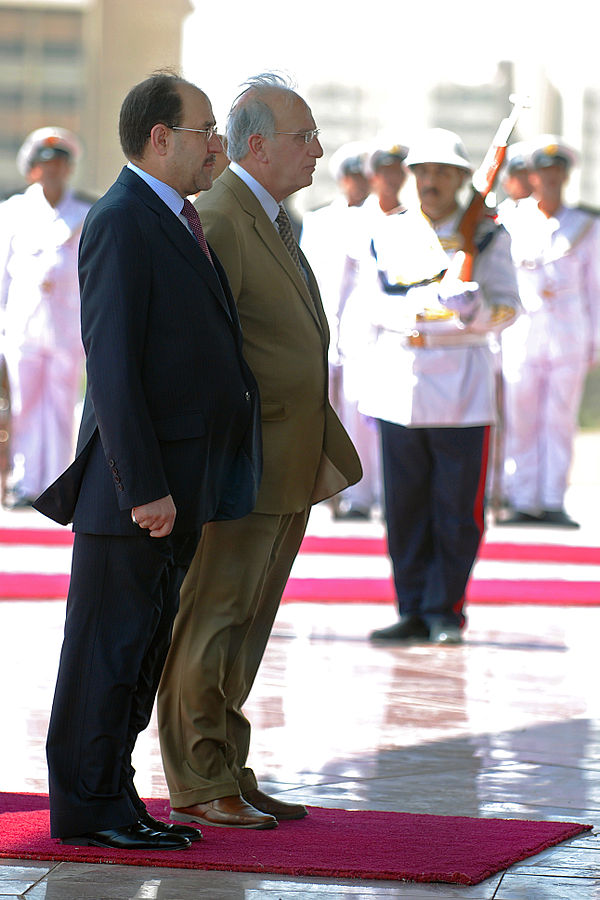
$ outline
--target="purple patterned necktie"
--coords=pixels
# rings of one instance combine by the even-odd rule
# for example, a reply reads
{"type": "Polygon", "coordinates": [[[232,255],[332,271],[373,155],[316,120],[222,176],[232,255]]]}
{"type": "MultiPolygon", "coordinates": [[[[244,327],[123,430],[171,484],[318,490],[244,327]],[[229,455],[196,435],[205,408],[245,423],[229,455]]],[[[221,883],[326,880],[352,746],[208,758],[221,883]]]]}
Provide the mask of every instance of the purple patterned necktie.
{"type": "Polygon", "coordinates": [[[193,204],[186,198],[183,205],[182,214],[187,220],[193,233],[201,248],[206,255],[210,262],[214,265],[207,243],[199,216],[193,204]]]}

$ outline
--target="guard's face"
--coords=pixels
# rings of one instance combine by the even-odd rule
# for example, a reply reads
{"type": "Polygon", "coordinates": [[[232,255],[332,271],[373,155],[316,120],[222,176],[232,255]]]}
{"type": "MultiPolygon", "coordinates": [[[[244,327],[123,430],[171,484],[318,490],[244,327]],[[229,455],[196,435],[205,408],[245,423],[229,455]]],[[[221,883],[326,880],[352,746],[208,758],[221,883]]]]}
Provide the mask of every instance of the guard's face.
{"type": "Polygon", "coordinates": [[[557,164],[534,170],[530,173],[530,180],[535,196],[540,197],[548,196],[553,198],[560,196],[562,190],[568,179],[568,172],[566,167],[561,162],[557,164]]]}
{"type": "Polygon", "coordinates": [[[406,181],[407,175],[407,171],[402,161],[398,160],[394,161],[379,168],[372,177],[372,183],[376,192],[383,190],[398,194],[406,181]]]}
{"type": "Polygon", "coordinates": [[[31,183],[40,183],[44,189],[49,190],[62,191],[65,187],[69,179],[72,170],[72,166],[68,157],[61,154],[49,160],[36,163],[30,170],[28,174],[28,178],[31,183]]]}
{"type": "Polygon", "coordinates": [[[449,216],[457,207],[457,194],[468,176],[468,172],[456,166],[436,163],[422,163],[411,167],[415,178],[417,190],[423,212],[433,221],[437,221],[449,216]]]}
{"type": "Polygon", "coordinates": [[[530,180],[530,172],[526,169],[519,169],[505,177],[503,184],[504,189],[509,197],[516,201],[530,196],[532,190],[532,186],[530,180]]]}

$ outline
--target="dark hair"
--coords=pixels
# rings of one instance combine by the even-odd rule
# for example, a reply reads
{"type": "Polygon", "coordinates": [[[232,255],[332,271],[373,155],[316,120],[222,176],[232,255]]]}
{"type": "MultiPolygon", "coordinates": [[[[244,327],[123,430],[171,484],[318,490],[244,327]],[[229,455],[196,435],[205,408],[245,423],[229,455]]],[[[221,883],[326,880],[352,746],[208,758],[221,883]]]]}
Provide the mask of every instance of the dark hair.
{"type": "Polygon", "coordinates": [[[119,120],[119,136],[122,149],[127,159],[138,159],[142,157],[152,129],[156,124],[175,125],[180,124],[183,104],[178,86],[189,83],[173,72],[157,72],[131,89],[122,103],[119,120]]]}

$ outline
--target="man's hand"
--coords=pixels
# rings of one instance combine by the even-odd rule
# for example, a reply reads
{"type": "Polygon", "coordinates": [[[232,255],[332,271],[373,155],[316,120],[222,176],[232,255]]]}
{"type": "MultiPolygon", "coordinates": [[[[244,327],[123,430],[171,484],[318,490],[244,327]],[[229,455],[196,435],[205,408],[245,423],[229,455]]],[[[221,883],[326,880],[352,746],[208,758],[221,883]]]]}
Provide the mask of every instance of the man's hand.
{"type": "Polygon", "coordinates": [[[479,292],[479,284],[473,281],[465,282],[460,280],[459,275],[465,256],[464,252],[458,251],[453,258],[439,286],[438,296],[441,304],[447,308],[456,311],[459,315],[462,322],[467,325],[473,319],[481,305],[481,296],[479,292]]]}
{"type": "Polygon", "coordinates": [[[132,521],[141,528],[150,530],[150,536],[160,538],[168,536],[172,531],[176,515],[176,508],[170,494],[160,499],[137,507],[132,508],[131,513],[132,521]]]}

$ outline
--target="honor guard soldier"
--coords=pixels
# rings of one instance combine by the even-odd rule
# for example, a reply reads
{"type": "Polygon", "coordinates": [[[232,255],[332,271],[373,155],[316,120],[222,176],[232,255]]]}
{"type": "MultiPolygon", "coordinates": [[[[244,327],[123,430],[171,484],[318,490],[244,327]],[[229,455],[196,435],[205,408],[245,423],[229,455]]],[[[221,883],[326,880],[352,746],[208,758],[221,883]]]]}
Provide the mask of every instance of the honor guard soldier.
{"type": "Polygon", "coordinates": [[[359,409],[379,420],[382,442],[386,522],[400,621],[372,633],[371,639],[382,642],[419,640],[440,643],[460,643],[465,622],[465,590],[484,530],[484,491],[490,428],[496,413],[492,339],[517,313],[519,302],[507,235],[490,214],[483,217],[475,233],[476,251],[472,279],[466,282],[458,277],[464,258],[459,225],[462,213],[457,196],[473,170],[463,143],[455,133],[442,129],[431,129],[412,145],[406,162],[415,177],[420,209],[402,211],[382,219],[373,233],[368,261],[362,267],[359,280],[371,296],[371,339],[364,356],[364,380],[359,409]]]}
{"type": "Polygon", "coordinates": [[[498,217],[501,222],[505,213],[513,209],[521,200],[530,196],[532,191],[530,179],[530,165],[528,147],[527,142],[516,142],[507,148],[505,162],[502,172],[502,186],[507,198],[498,205],[498,217]]]}
{"type": "MultiPolygon", "coordinates": [[[[380,453],[378,436],[372,422],[358,413],[356,392],[353,388],[351,365],[341,351],[339,338],[341,325],[345,315],[345,306],[341,299],[353,271],[347,269],[347,257],[362,223],[364,202],[372,203],[369,197],[371,186],[365,170],[370,151],[365,142],[351,142],[339,148],[331,157],[329,168],[341,192],[331,204],[304,215],[300,244],[317,278],[330,328],[329,369],[332,402],[336,411],[359,453],[363,467],[363,477],[359,483],[350,487],[331,500],[335,519],[367,519],[381,499],[380,453]]],[[[376,196],[371,199],[378,203],[376,196]]]]}
{"type": "Polygon", "coordinates": [[[408,150],[407,145],[378,138],[363,161],[363,170],[371,189],[371,193],[349,221],[351,229],[347,234],[345,264],[336,299],[335,324],[334,332],[338,371],[337,410],[359,453],[363,466],[363,477],[361,481],[347,489],[334,499],[334,514],[337,519],[368,519],[382,504],[381,448],[376,421],[359,411],[358,403],[363,376],[363,352],[365,328],[369,320],[369,297],[355,290],[358,269],[357,262],[363,247],[368,246],[373,229],[378,221],[401,207],[400,194],[409,174],[404,163],[408,150]]]}
{"type": "Polygon", "coordinates": [[[80,143],[74,134],[59,127],[45,127],[33,131],[24,142],[16,158],[19,171],[31,183],[25,192],[12,196],[0,206],[0,302],[3,312],[4,351],[11,401],[11,441],[12,469],[10,506],[27,507],[70,463],[74,449],[75,408],[82,394],[83,350],[80,334],[80,307],[77,268],[79,238],[84,219],[91,204],[75,196],[68,184],[74,166],[81,153],[80,143]]]}
{"type": "Polygon", "coordinates": [[[567,205],[563,199],[564,189],[576,160],[576,152],[560,137],[544,134],[532,143],[530,160],[532,197],[521,200],[504,222],[511,235],[513,257],[524,315],[502,335],[504,380],[506,394],[505,493],[513,510],[503,524],[579,527],[563,508],[580,403],[588,369],[598,361],[600,334],[600,221],[594,213],[567,205]]]}

